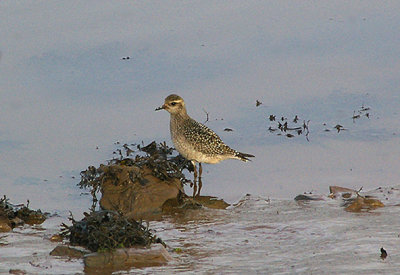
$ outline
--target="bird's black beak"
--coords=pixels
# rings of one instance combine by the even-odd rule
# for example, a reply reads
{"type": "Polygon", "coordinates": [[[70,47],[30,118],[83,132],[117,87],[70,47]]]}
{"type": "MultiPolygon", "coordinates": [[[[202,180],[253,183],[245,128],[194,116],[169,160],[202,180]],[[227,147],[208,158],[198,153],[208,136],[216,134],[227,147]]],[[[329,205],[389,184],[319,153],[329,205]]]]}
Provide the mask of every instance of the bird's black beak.
{"type": "Polygon", "coordinates": [[[160,110],[165,109],[165,104],[155,109],[155,111],[159,111],[160,110]]]}

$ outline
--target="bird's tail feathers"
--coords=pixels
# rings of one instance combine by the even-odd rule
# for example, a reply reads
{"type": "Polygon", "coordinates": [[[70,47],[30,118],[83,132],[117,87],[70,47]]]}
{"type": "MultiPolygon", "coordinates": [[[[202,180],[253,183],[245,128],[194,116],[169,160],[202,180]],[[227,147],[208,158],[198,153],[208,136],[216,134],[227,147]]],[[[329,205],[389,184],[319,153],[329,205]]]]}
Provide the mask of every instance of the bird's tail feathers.
{"type": "Polygon", "coordinates": [[[246,162],[248,161],[252,161],[248,158],[255,157],[254,155],[238,152],[236,152],[236,157],[241,160],[246,162]]]}

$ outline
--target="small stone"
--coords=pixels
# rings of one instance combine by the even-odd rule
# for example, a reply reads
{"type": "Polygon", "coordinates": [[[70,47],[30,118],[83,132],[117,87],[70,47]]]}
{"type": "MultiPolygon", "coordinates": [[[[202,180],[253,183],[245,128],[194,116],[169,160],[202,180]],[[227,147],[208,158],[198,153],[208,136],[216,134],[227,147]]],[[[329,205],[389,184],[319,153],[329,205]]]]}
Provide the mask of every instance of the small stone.
{"type": "Polygon", "coordinates": [[[57,256],[69,258],[83,258],[86,254],[90,253],[90,251],[83,248],[74,247],[66,245],[59,245],[55,247],[50,253],[51,256],[57,256]]]}
{"type": "Polygon", "coordinates": [[[356,195],[357,193],[357,191],[353,189],[337,186],[331,186],[329,187],[330,193],[329,197],[334,198],[341,197],[346,199],[356,195]]]}
{"type": "Polygon", "coordinates": [[[97,252],[89,254],[84,256],[85,271],[92,270],[102,270],[106,269],[115,270],[119,270],[126,269],[130,267],[143,267],[158,266],[163,265],[167,263],[173,259],[163,245],[159,244],[154,244],[149,248],[123,248],[105,252],[97,252]]]}
{"type": "Polygon", "coordinates": [[[386,250],[382,247],[380,250],[381,254],[381,256],[380,256],[382,260],[385,260],[387,256],[388,255],[386,250]]]}
{"type": "Polygon", "coordinates": [[[296,201],[303,201],[318,200],[314,198],[313,197],[302,194],[298,195],[293,199],[296,201]]]}
{"type": "Polygon", "coordinates": [[[24,270],[18,269],[10,269],[9,272],[9,274],[20,275],[24,275],[28,273],[24,270]]]}
{"type": "Polygon", "coordinates": [[[201,204],[202,206],[213,209],[226,209],[226,208],[231,205],[227,203],[223,200],[216,197],[210,196],[195,196],[197,197],[193,198],[194,201],[201,204]]]}
{"type": "Polygon", "coordinates": [[[51,242],[59,242],[63,241],[63,237],[59,234],[55,234],[51,236],[50,239],[51,242]]]}
{"type": "Polygon", "coordinates": [[[354,201],[345,208],[346,211],[353,212],[359,212],[364,211],[373,210],[377,208],[384,207],[384,204],[380,201],[378,199],[368,198],[360,196],[358,196],[354,201]]]}
{"type": "Polygon", "coordinates": [[[14,218],[10,221],[13,228],[15,227],[24,225],[25,223],[21,218],[17,217],[14,218]]]}
{"type": "Polygon", "coordinates": [[[35,210],[30,210],[29,208],[25,207],[17,211],[18,213],[17,212],[18,217],[22,219],[25,223],[30,225],[41,224],[46,220],[46,216],[39,210],[33,211],[35,210]]]}
{"type": "Polygon", "coordinates": [[[7,220],[9,219],[3,216],[0,216],[0,232],[8,232],[12,230],[11,224],[9,220],[7,220]]]}

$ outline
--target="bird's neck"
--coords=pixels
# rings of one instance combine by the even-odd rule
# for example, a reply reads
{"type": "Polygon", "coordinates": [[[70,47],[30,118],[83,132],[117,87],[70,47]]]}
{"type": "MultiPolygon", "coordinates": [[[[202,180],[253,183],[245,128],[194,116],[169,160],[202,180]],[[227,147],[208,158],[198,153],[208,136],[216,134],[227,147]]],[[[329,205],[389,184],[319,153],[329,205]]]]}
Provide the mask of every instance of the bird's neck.
{"type": "Polygon", "coordinates": [[[179,112],[174,114],[171,114],[171,120],[179,121],[183,121],[191,118],[189,116],[187,113],[185,108],[181,108],[183,109],[179,112]]]}

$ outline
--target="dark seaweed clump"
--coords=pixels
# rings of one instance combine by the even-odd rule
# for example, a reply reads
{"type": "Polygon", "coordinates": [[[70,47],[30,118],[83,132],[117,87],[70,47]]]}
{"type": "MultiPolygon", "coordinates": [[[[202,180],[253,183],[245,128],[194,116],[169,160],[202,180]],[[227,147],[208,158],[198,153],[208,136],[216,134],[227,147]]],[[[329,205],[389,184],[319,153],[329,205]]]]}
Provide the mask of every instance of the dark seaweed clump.
{"type": "MultiPolygon", "coordinates": [[[[309,141],[310,128],[309,126],[310,120],[305,120],[301,119],[296,114],[293,119],[289,119],[283,116],[279,117],[277,115],[271,114],[268,118],[270,126],[269,126],[268,130],[270,133],[274,133],[279,136],[283,136],[288,138],[292,138],[298,136],[304,135],[307,141],[309,141]]],[[[353,114],[351,118],[354,124],[359,119],[363,117],[370,118],[371,108],[366,106],[365,107],[363,103],[358,109],[353,111],[353,114]]],[[[338,133],[349,130],[349,129],[345,127],[338,123],[332,127],[328,127],[327,123],[323,123],[324,128],[324,132],[328,132],[335,131],[338,133]]],[[[257,107],[262,104],[257,99],[256,104],[257,107]]]]}
{"type": "Polygon", "coordinates": [[[85,247],[92,251],[112,250],[118,248],[126,248],[136,246],[148,246],[153,243],[161,243],[165,246],[161,239],[151,234],[150,230],[139,222],[125,217],[119,213],[114,211],[96,211],[89,214],[85,213],[85,217],[80,221],[76,221],[73,217],[69,217],[72,222],[72,226],[62,225],[64,228],[60,234],[69,239],[71,245],[77,245],[85,247]]]}
{"type": "MultiPolygon", "coordinates": [[[[194,171],[192,163],[178,154],[173,154],[175,149],[167,146],[165,142],[158,144],[154,141],[144,147],[139,144],[124,144],[121,148],[117,148],[114,152],[115,157],[107,162],[107,166],[113,165],[130,166],[135,166],[139,168],[150,168],[152,175],[162,180],[166,180],[170,178],[178,178],[185,184],[189,182],[185,177],[182,171],[186,169],[190,172],[194,171]]],[[[81,182],[77,185],[81,188],[90,189],[93,200],[93,208],[97,201],[96,192],[101,188],[102,178],[104,181],[104,176],[113,176],[111,175],[104,175],[103,169],[104,165],[101,165],[97,168],[90,166],[85,170],[80,173],[81,177],[81,182]]],[[[139,169],[138,173],[133,172],[130,176],[132,181],[138,180],[140,182],[144,181],[139,169]]]]}

